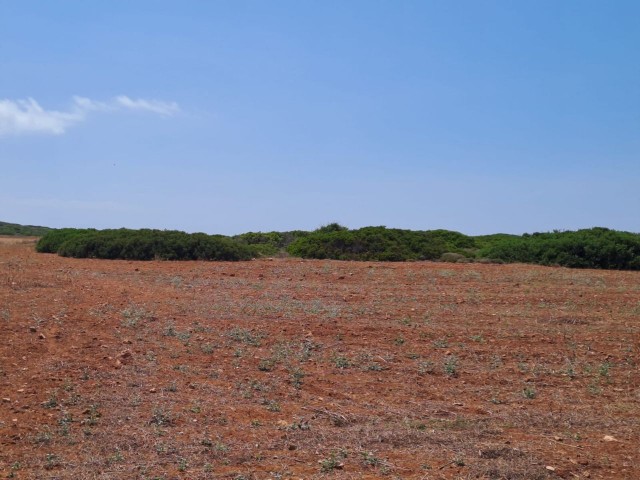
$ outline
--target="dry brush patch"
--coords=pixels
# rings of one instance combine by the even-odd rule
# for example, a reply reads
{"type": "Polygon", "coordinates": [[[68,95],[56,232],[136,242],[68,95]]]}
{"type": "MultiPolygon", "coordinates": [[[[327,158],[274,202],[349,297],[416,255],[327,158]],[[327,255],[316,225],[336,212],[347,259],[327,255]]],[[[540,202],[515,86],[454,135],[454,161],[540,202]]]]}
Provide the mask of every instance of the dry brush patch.
{"type": "Polygon", "coordinates": [[[6,478],[233,478],[443,478],[639,478],[638,462],[640,379],[638,369],[640,294],[638,273],[577,270],[516,265],[310,261],[283,259],[233,263],[76,260],[32,252],[32,245],[1,244],[0,253],[0,472],[6,478]]]}

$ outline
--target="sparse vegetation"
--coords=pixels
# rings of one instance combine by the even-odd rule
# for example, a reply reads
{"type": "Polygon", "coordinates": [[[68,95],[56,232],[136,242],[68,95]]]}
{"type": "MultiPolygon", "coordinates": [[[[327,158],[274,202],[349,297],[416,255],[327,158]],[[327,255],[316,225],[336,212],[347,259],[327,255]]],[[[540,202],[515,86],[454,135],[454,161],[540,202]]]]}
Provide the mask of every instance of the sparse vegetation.
{"type": "Polygon", "coordinates": [[[619,447],[637,444],[638,327],[637,323],[638,285],[636,272],[575,270],[517,265],[398,264],[260,259],[250,263],[147,263],[72,260],[36,254],[29,243],[0,247],[0,274],[11,272],[18,283],[0,282],[0,328],[2,332],[0,382],[7,386],[0,399],[6,414],[0,427],[7,435],[0,461],[1,478],[89,478],[99,470],[106,476],[152,478],[389,478],[549,478],[545,465],[555,466],[567,477],[604,474],[608,478],[637,478],[639,473],[633,450],[619,447]],[[609,434],[621,443],[598,441],[609,434]]]}

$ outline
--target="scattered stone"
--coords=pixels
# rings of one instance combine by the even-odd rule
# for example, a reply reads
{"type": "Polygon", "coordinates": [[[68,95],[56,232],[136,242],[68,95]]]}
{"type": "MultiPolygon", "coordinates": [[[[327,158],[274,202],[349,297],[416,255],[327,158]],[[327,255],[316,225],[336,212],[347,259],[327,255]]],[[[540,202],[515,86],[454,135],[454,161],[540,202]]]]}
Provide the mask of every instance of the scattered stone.
{"type": "Polygon", "coordinates": [[[129,350],[125,350],[119,354],[118,357],[118,361],[123,364],[129,364],[133,360],[133,356],[131,351],[129,350]]]}
{"type": "Polygon", "coordinates": [[[2,398],[2,401],[8,403],[11,401],[10,398],[2,398]]]}
{"type": "Polygon", "coordinates": [[[555,467],[551,466],[546,466],[546,470],[551,471],[549,472],[554,472],[556,470],[555,467]]]}
{"type": "Polygon", "coordinates": [[[609,435],[605,435],[603,438],[604,441],[609,442],[617,442],[620,440],[618,440],[614,437],[609,435]]]}
{"type": "Polygon", "coordinates": [[[46,336],[42,333],[41,332],[38,336],[38,338],[42,340],[46,339],[46,336]]]}
{"type": "Polygon", "coordinates": [[[32,332],[36,332],[37,330],[38,329],[34,326],[30,326],[32,327],[29,327],[29,331],[32,332]]]}

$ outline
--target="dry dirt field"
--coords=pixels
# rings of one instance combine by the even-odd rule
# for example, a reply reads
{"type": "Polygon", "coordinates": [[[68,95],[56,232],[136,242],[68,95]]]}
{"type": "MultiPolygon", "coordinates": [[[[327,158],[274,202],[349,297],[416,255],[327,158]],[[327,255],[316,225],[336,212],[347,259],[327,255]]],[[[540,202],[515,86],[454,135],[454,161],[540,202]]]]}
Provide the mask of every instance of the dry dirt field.
{"type": "Polygon", "coordinates": [[[640,479],[640,273],[565,269],[532,266],[428,263],[364,263],[278,259],[236,263],[107,261],[67,259],[33,252],[33,241],[0,241],[0,477],[24,479],[498,479],[640,479]]]}

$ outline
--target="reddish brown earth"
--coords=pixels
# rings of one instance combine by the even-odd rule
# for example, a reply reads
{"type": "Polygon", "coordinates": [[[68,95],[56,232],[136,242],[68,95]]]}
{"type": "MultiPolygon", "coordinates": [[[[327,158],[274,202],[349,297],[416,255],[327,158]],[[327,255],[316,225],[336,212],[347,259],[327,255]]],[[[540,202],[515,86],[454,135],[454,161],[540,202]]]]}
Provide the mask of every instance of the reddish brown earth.
{"type": "Polygon", "coordinates": [[[640,373],[638,369],[640,340],[640,273],[549,268],[533,266],[426,263],[361,263],[280,259],[237,263],[104,261],[68,259],[33,252],[33,243],[0,242],[0,471],[2,478],[45,479],[311,479],[315,478],[358,479],[530,479],[555,478],[640,479],[640,373]]]}

